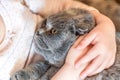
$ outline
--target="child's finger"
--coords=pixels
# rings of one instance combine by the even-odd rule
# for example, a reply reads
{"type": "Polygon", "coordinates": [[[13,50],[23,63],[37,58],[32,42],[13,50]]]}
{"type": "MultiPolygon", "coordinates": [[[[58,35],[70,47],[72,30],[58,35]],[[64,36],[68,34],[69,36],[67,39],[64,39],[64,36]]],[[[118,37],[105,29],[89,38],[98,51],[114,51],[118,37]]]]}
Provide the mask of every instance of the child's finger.
{"type": "Polygon", "coordinates": [[[99,73],[105,69],[106,65],[107,63],[108,65],[108,61],[104,61],[106,62],[103,62],[101,66],[96,70],[88,75],[89,76],[95,75],[95,74],[99,73]]]}
{"type": "Polygon", "coordinates": [[[101,65],[103,61],[101,61],[101,57],[99,56],[97,57],[96,58],[96,59],[91,62],[89,66],[88,64],[88,67],[82,72],[80,76],[82,78],[80,79],[85,79],[89,74],[93,72],[101,65]]]}
{"type": "Polygon", "coordinates": [[[86,47],[91,43],[93,42],[96,37],[96,34],[95,33],[93,34],[94,31],[92,31],[84,37],[76,48],[78,49],[82,49],[86,47]]]}
{"type": "Polygon", "coordinates": [[[87,53],[88,54],[85,54],[82,58],[78,60],[75,66],[77,67],[75,68],[79,68],[82,64],[87,63],[91,61],[97,57],[98,56],[97,52],[98,53],[96,49],[95,50],[95,46],[90,49],[89,50],[87,53]]]}
{"type": "Polygon", "coordinates": [[[75,48],[79,45],[80,41],[84,38],[84,36],[80,36],[74,43],[72,47],[70,48],[75,48]]]}
{"type": "Polygon", "coordinates": [[[113,57],[112,55],[112,59],[111,57],[108,62],[106,67],[104,68],[106,69],[110,67],[114,64],[115,60],[115,56],[113,57]],[[110,61],[111,61],[111,62],[110,63],[110,61]]]}

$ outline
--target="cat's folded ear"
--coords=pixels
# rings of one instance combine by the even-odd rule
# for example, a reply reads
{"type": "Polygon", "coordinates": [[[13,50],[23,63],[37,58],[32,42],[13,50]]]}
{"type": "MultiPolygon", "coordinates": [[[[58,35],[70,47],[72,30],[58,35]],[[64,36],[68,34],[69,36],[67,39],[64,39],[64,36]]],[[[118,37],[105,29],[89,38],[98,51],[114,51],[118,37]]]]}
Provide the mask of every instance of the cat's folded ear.
{"type": "Polygon", "coordinates": [[[70,27],[70,31],[76,35],[82,35],[89,32],[91,30],[95,27],[95,21],[92,15],[88,15],[78,18],[77,17],[70,20],[69,19],[70,27]]]}
{"type": "Polygon", "coordinates": [[[77,36],[82,35],[89,32],[90,31],[89,26],[90,25],[84,24],[75,24],[77,25],[73,25],[69,28],[71,32],[77,36]]]}
{"type": "Polygon", "coordinates": [[[76,31],[75,29],[75,35],[82,35],[89,32],[89,26],[85,24],[77,24],[75,27],[76,31]]]}

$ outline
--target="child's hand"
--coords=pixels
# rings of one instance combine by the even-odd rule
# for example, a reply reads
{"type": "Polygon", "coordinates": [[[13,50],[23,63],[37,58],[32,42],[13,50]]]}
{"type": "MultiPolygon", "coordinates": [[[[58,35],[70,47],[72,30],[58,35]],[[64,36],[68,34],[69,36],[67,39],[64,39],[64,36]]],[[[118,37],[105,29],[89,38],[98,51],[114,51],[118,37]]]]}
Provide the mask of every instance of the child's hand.
{"type": "Polygon", "coordinates": [[[85,63],[88,63],[89,61],[89,65],[84,69],[80,75],[80,77],[84,79],[85,77],[93,75],[98,73],[107,68],[108,68],[114,63],[116,50],[115,33],[115,28],[111,20],[105,16],[99,13],[100,12],[93,11],[92,12],[94,15],[96,20],[96,24],[97,24],[95,28],[83,38],[79,44],[76,48],[81,50],[85,48],[89,45],[93,45],[92,46],[88,51],[88,52],[84,54],[84,56],[77,61],[75,66],[77,67],[75,68],[80,68],[81,65],[85,63]]]}
{"type": "Polygon", "coordinates": [[[89,63],[82,64],[79,69],[76,69],[74,65],[76,64],[74,63],[78,60],[76,59],[79,59],[79,57],[86,53],[90,48],[90,46],[86,47],[86,48],[81,50],[77,49],[76,48],[79,43],[83,37],[84,36],[81,37],[78,39],[77,40],[74,44],[70,49],[66,58],[65,63],[61,68],[54,76],[51,80],[80,80],[80,76],[79,75],[88,64],[89,63]]]}

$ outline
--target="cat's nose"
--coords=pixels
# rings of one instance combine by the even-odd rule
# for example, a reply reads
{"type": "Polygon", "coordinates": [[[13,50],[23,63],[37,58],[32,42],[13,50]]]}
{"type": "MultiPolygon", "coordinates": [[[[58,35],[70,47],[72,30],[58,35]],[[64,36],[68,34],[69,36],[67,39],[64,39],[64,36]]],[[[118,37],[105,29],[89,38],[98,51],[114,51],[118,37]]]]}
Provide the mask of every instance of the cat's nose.
{"type": "Polygon", "coordinates": [[[38,32],[37,30],[36,35],[39,35],[39,31],[38,32]]]}
{"type": "Polygon", "coordinates": [[[37,35],[39,35],[45,32],[45,30],[43,29],[41,29],[37,31],[36,34],[37,35]]]}

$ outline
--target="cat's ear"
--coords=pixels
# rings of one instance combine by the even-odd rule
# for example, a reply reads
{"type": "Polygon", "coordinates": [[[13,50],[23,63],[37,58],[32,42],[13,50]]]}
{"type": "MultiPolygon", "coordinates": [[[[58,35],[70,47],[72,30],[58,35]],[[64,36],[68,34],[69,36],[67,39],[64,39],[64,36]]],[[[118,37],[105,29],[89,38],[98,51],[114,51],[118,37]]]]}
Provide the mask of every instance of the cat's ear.
{"type": "Polygon", "coordinates": [[[89,32],[89,29],[87,25],[83,24],[76,24],[78,25],[74,25],[70,27],[70,31],[77,36],[80,35],[82,35],[89,32]]]}
{"type": "Polygon", "coordinates": [[[75,35],[82,35],[89,32],[89,27],[85,24],[77,24],[75,27],[75,35]]]}

